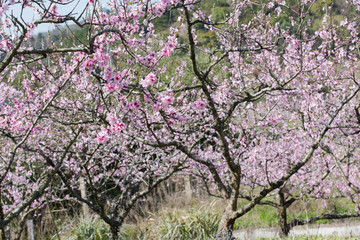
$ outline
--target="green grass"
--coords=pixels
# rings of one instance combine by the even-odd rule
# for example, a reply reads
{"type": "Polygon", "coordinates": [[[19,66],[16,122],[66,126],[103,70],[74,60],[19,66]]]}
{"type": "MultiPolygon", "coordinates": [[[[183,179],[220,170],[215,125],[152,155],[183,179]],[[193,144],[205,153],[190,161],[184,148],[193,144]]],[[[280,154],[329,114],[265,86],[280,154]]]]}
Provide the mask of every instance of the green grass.
{"type": "MultiPolygon", "coordinates": [[[[307,202],[301,201],[297,201],[288,209],[287,214],[287,218],[288,222],[296,218],[299,219],[308,219],[315,216],[325,213],[329,213],[329,212],[338,214],[343,213],[350,213],[355,212],[355,204],[344,198],[335,198],[326,201],[326,205],[324,205],[324,200],[312,200],[307,202]]],[[[240,229],[252,227],[254,228],[277,227],[278,225],[278,213],[276,208],[266,205],[258,205],[248,213],[242,217],[236,220],[234,227],[235,230],[240,229]]],[[[319,220],[315,224],[322,224],[331,223],[335,220],[319,220]]],[[[242,199],[239,203],[239,208],[248,202],[242,199]]]]}
{"type": "Polygon", "coordinates": [[[143,223],[137,225],[125,225],[121,230],[121,239],[126,240],[135,240],[139,239],[144,240],[201,240],[211,240],[216,233],[220,218],[220,214],[216,212],[213,212],[214,203],[210,203],[202,204],[198,202],[190,206],[182,208],[168,208],[158,212],[150,217],[143,223]]]}
{"type": "Polygon", "coordinates": [[[164,211],[161,216],[161,221],[159,227],[159,239],[175,240],[176,239],[182,240],[201,239],[212,239],[212,237],[216,232],[218,226],[219,220],[219,216],[211,211],[211,209],[203,207],[204,208],[192,208],[188,211],[174,210],[176,211],[164,211]]]}
{"type": "MultiPolygon", "coordinates": [[[[147,216],[140,219],[138,223],[125,224],[121,227],[119,239],[126,240],[197,240],[203,240],[212,239],[216,232],[223,209],[223,201],[211,199],[193,199],[190,204],[181,203],[174,198],[174,202],[170,202],[162,207],[160,211],[147,214],[147,216]]],[[[325,206],[323,200],[304,202],[299,201],[290,207],[288,213],[288,221],[297,218],[305,219],[325,212],[342,213],[353,211],[354,205],[345,199],[332,199],[327,201],[325,206]]],[[[277,214],[277,209],[273,207],[265,205],[258,205],[251,211],[239,219],[235,223],[234,230],[249,228],[254,228],[277,227],[278,223],[277,214]]],[[[72,226],[74,226],[70,237],[65,239],[82,240],[105,240],[110,239],[110,233],[107,225],[99,219],[93,219],[89,222],[82,220],[72,226]]],[[[360,239],[356,238],[324,237],[312,236],[287,237],[286,240],[324,240],[328,239],[331,240],[360,239]]],[[[239,202],[239,208],[248,202],[247,201],[243,200],[239,202]]],[[[327,220],[325,221],[320,221],[320,223],[328,223],[333,221],[327,220]]]]}
{"type": "Polygon", "coordinates": [[[109,240],[111,239],[111,235],[110,231],[108,227],[102,220],[96,218],[92,218],[89,220],[80,219],[78,223],[74,225],[74,227],[69,238],[69,239],[74,240],[109,240]]]}
{"type": "Polygon", "coordinates": [[[262,228],[265,227],[270,227],[277,226],[278,221],[277,216],[277,210],[274,208],[270,206],[256,206],[253,210],[235,221],[234,228],[235,230],[240,229],[252,227],[262,228]]]}
{"type": "MultiPolygon", "coordinates": [[[[307,219],[323,213],[327,213],[328,212],[338,214],[351,213],[355,213],[355,204],[347,199],[343,198],[333,198],[335,199],[330,199],[326,201],[326,205],[324,204],[324,200],[310,201],[309,203],[299,202],[290,207],[288,213],[288,220],[291,220],[295,218],[302,219],[307,219]]],[[[320,220],[315,223],[318,224],[322,224],[331,223],[335,220],[320,220]]]]}

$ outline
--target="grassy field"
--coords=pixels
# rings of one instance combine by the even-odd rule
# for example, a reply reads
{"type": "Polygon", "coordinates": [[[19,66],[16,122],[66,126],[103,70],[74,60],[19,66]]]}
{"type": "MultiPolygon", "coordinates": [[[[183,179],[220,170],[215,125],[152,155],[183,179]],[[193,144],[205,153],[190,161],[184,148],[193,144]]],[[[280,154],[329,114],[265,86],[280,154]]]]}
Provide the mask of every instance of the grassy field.
{"type": "MultiPolygon", "coordinates": [[[[122,227],[120,239],[129,240],[135,240],[139,239],[146,240],[192,240],[199,239],[203,240],[212,239],[215,234],[222,210],[222,201],[217,199],[194,199],[190,202],[186,203],[176,198],[174,198],[159,208],[160,210],[152,212],[148,212],[144,217],[137,219],[137,222],[129,222],[122,227]]],[[[345,199],[333,199],[325,202],[322,200],[318,201],[298,202],[289,208],[288,220],[295,218],[301,218],[305,219],[321,213],[328,212],[344,213],[353,210],[354,206],[345,199]]],[[[87,223],[81,219],[71,225],[71,230],[66,232],[70,235],[64,236],[64,239],[85,240],[105,240],[110,239],[109,229],[100,219],[96,218],[87,223]]],[[[275,208],[261,205],[256,207],[252,211],[236,221],[235,225],[235,229],[277,227],[277,212],[275,208]]],[[[315,236],[301,236],[297,237],[290,237],[286,239],[330,240],[359,239],[358,238],[323,237],[315,236]]],[[[320,223],[330,223],[335,221],[327,220],[320,223]]],[[[245,201],[240,201],[240,205],[245,203],[245,201]]]]}

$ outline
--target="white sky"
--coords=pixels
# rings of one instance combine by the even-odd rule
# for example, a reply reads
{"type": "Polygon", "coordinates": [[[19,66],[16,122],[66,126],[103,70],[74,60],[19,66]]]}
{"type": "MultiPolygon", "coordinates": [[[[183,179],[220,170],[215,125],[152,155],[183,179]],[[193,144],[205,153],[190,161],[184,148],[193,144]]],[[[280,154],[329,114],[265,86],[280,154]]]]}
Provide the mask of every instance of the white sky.
{"type": "MultiPolygon", "coordinates": [[[[72,15],[71,16],[75,17],[79,16],[82,12],[88,1],[89,0],[74,0],[73,2],[67,5],[58,5],[58,12],[65,15],[72,11],[72,15]]],[[[28,23],[34,22],[34,21],[39,19],[39,16],[34,14],[33,10],[31,8],[27,7],[26,7],[23,12],[22,17],[23,15],[23,20],[28,23]]],[[[54,25],[52,24],[40,24],[35,28],[34,33],[36,34],[40,32],[46,32],[50,31],[54,29],[54,25]]],[[[14,5],[16,6],[12,6],[7,10],[7,14],[11,15],[12,14],[16,17],[20,18],[21,12],[21,5],[17,4],[14,5]]],[[[101,2],[105,5],[106,1],[107,0],[101,0],[101,2]]],[[[44,0],[45,3],[49,3],[49,1],[44,0]]],[[[64,24],[59,25],[58,23],[57,26],[64,26],[64,24]]],[[[13,31],[14,29],[10,30],[13,31]]]]}

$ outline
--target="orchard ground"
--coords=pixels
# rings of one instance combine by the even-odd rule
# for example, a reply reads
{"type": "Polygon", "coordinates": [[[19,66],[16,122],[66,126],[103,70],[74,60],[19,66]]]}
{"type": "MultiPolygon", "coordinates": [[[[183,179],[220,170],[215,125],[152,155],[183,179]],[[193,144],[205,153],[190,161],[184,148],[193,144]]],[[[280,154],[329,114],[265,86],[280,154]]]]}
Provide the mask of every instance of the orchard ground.
{"type": "MultiPolygon", "coordinates": [[[[177,239],[190,240],[197,239],[201,240],[210,239],[214,239],[212,236],[216,231],[223,208],[222,200],[212,198],[194,198],[189,202],[183,197],[183,193],[178,195],[170,197],[166,202],[154,209],[144,207],[145,216],[132,218],[132,221],[127,221],[121,231],[120,239],[129,240],[135,240],[140,239],[144,240],[161,239],[173,240],[177,239]]],[[[279,239],[279,229],[278,225],[277,212],[274,208],[267,206],[257,206],[251,212],[235,223],[233,236],[237,239],[279,239]]],[[[311,225],[294,227],[290,232],[288,239],[329,239],[333,240],[354,239],[360,235],[360,218],[353,218],[345,220],[323,220],[311,225]]],[[[294,218],[310,218],[328,211],[343,212],[351,211],[354,207],[345,199],[331,199],[326,201],[320,200],[314,202],[306,201],[296,203],[289,210],[289,221],[294,218]]],[[[98,232],[105,232],[110,230],[106,226],[99,218],[95,217],[84,224],[84,220],[74,219],[66,219],[57,225],[57,229],[60,233],[61,239],[73,239],[75,234],[77,239],[87,239],[85,238],[79,238],[81,232],[90,232],[95,230],[98,232]]],[[[54,230],[52,233],[42,237],[38,239],[45,239],[56,237],[54,230]]],[[[246,201],[242,201],[239,205],[244,205],[246,201]]],[[[109,239],[105,237],[98,239],[109,239]]]]}

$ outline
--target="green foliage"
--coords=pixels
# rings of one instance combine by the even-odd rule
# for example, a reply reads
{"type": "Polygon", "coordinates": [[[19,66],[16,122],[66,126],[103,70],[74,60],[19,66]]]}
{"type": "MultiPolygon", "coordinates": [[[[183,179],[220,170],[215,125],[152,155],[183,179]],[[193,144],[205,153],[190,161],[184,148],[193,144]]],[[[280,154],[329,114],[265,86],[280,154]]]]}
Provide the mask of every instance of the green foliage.
{"type": "MultiPolygon", "coordinates": [[[[334,198],[326,200],[326,206],[324,200],[312,201],[307,202],[309,203],[302,203],[300,202],[293,206],[289,208],[288,213],[288,222],[295,218],[300,219],[308,219],[313,217],[327,212],[337,214],[355,213],[355,204],[345,198],[334,198]]],[[[320,220],[315,223],[317,224],[323,224],[335,222],[332,220],[323,219],[325,220],[320,220]]]]}
{"type": "Polygon", "coordinates": [[[160,227],[160,234],[159,239],[166,239],[170,240],[175,239],[189,240],[194,239],[212,239],[212,236],[216,233],[217,227],[219,223],[219,216],[215,214],[208,208],[207,209],[201,208],[191,208],[189,212],[178,211],[168,212],[163,212],[163,221],[160,227]]]}
{"type": "Polygon", "coordinates": [[[127,225],[123,225],[121,229],[120,228],[119,239],[126,240],[145,239],[145,237],[144,237],[146,232],[141,230],[140,228],[135,225],[129,225],[125,224],[127,225]]]}
{"type": "MultiPolygon", "coordinates": [[[[212,239],[216,232],[219,222],[222,210],[222,204],[218,201],[214,201],[206,203],[202,202],[192,202],[190,207],[179,207],[178,203],[167,210],[157,212],[152,214],[137,224],[126,224],[121,227],[118,239],[125,240],[201,240],[212,239]]],[[[346,198],[334,198],[334,199],[311,201],[298,201],[288,209],[288,222],[295,218],[302,219],[307,219],[325,212],[340,213],[346,213],[353,212],[354,204],[349,202],[346,198]]],[[[251,227],[256,228],[274,227],[278,226],[278,213],[276,208],[266,205],[258,205],[251,211],[235,222],[234,230],[242,229],[251,227]]],[[[92,240],[111,239],[109,230],[105,223],[98,219],[92,219],[88,222],[81,219],[72,231],[71,237],[65,238],[73,240],[82,240],[87,239],[92,240]]],[[[310,240],[323,240],[327,239],[332,240],[359,239],[357,238],[320,237],[316,236],[299,236],[286,238],[287,239],[301,240],[305,239],[310,240]]],[[[329,223],[334,222],[331,220],[322,220],[315,223],[329,223]]],[[[240,207],[246,204],[248,200],[239,200],[240,207]]],[[[266,198],[266,200],[271,200],[271,198],[266,198]]]]}
{"type": "MultiPolygon", "coordinates": [[[[156,240],[154,239],[161,240],[208,240],[213,239],[213,237],[216,233],[218,225],[220,220],[220,216],[217,212],[213,212],[213,208],[207,204],[200,207],[196,203],[193,207],[184,209],[174,209],[162,211],[157,213],[145,223],[138,225],[140,226],[130,225],[124,225],[120,232],[120,239],[127,240],[156,240]]],[[[216,203],[212,203],[211,205],[216,203]]]]}
{"type": "MultiPolygon", "coordinates": [[[[287,218],[288,222],[294,219],[308,219],[322,214],[327,212],[336,214],[355,213],[355,204],[351,202],[345,198],[334,198],[332,199],[324,200],[298,201],[291,206],[287,211],[287,218]]],[[[236,220],[234,226],[235,230],[247,228],[252,227],[258,228],[273,227],[278,226],[278,214],[277,209],[271,206],[265,205],[258,205],[251,211],[245,215],[241,218],[236,220]]],[[[334,220],[329,220],[325,219],[323,220],[319,220],[314,224],[325,224],[334,222],[334,220]]],[[[248,202],[245,200],[241,200],[239,204],[239,209],[248,202]]],[[[272,200],[270,198],[265,200],[272,200]]]]}
{"type": "Polygon", "coordinates": [[[214,32],[208,31],[204,31],[206,32],[199,32],[198,35],[198,39],[202,46],[209,48],[213,48],[219,44],[217,40],[216,35],[214,32]]]}
{"type": "Polygon", "coordinates": [[[80,219],[80,220],[75,226],[71,234],[70,240],[110,240],[111,238],[111,234],[109,229],[105,223],[99,219],[93,218],[89,219],[91,220],[80,219]]]}
{"type": "Polygon", "coordinates": [[[252,211],[248,213],[241,218],[240,218],[235,221],[234,228],[235,230],[240,229],[251,227],[263,228],[264,227],[270,227],[277,226],[278,222],[277,214],[277,210],[274,208],[270,206],[262,205],[260,205],[255,207],[252,211]]]}
{"type": "Polygon", "coordinates": [[[170,26],[177,21],[177,19],[180,14],[178,10],[174,10],[170,12],[167,12],[163,15],[162,16],[155,19],[153,23],[156,31],[159,32],[167,32],[170,26]]]}
{"type": "Polygon", "coordinates": [[[211,15],[213,20],[216,22],[220,22],[224,20],[225,20],[227,14],[228,15],[231,11],[231,5],[229,1],[225,0],[208,0],[200,3],[200,8],[203,9],[204,13],[207,15],[211,15]]]}

